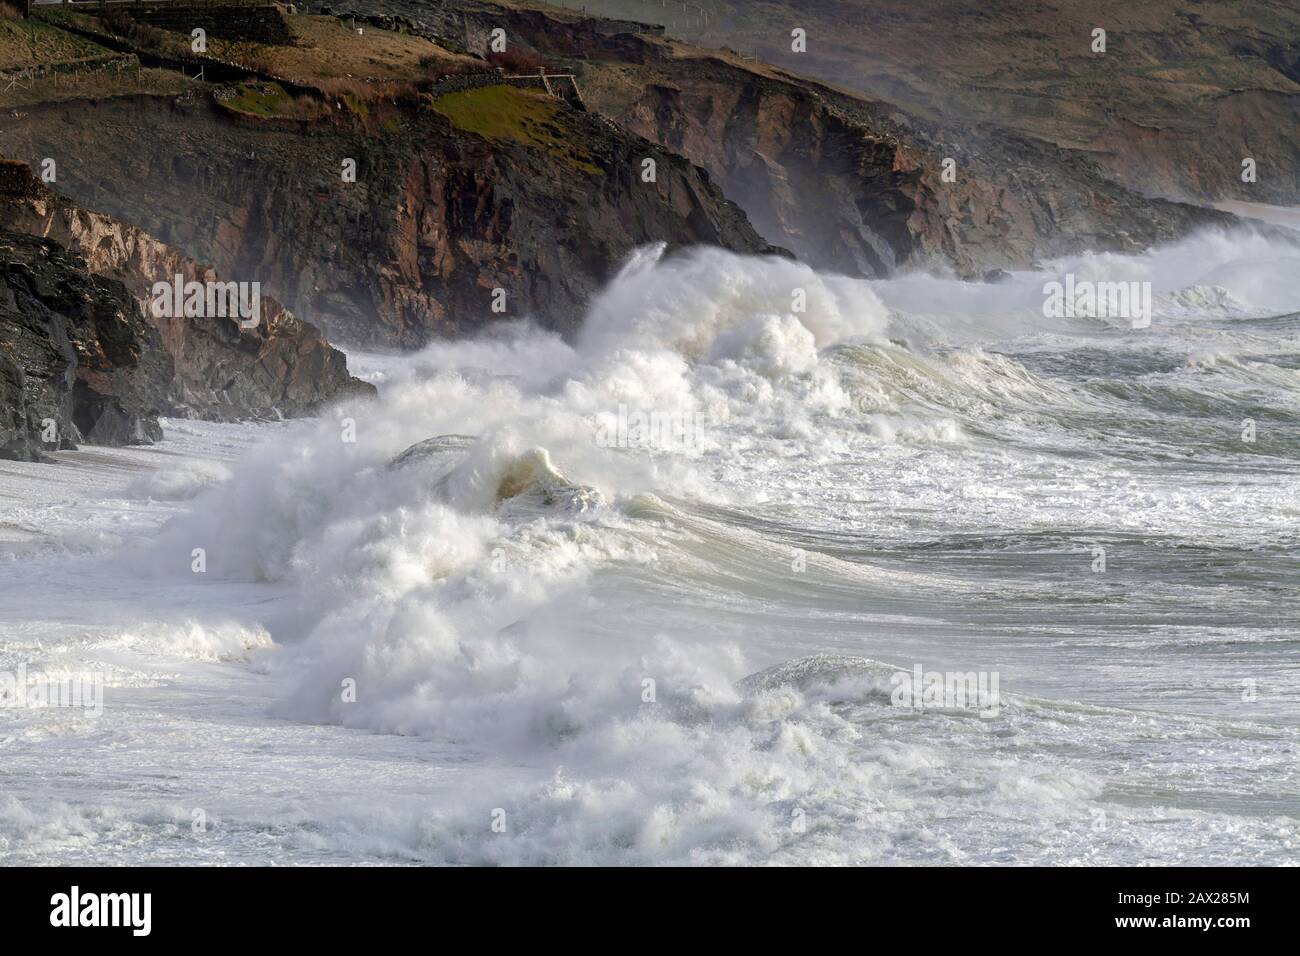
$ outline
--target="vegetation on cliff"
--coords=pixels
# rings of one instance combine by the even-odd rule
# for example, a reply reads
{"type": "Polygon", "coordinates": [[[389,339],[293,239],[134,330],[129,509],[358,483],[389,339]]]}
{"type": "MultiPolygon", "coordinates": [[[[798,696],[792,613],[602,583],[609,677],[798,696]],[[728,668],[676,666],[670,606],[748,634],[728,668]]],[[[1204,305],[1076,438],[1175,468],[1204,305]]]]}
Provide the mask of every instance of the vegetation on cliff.
{"type": "Polygon", "coordinates": [[[1040,257],[1073,254],[1086,249],[1132,251],[1174,239],[1198,227],[1231,220],[1219,212],[1149,198],[1110,179],[1091,156],[1009,129],[992,138],[952,123],[940,123],[722,49],[707,49],[670,38],[650,25],[600,19],[536,4],[466,0],[439,6],[410,0],[359,0],[364,8],[403,14],[470,45],[503,28],[518,55],[531,56],[578,75],[588,105],[614,122],[706,168],[729,197],[741,204],[762,236],[820,268],[873,277],[908,268],[952,268],[967,278],[1030,265],[1040,257]]]}
{"type": "Polygon", "coordinates": [[[50,64],[83,61],[108,55],[111,51],[87,39],[70,33],[42,19],[7,20],[0,17],[0,72],[50,64]]]}
{"type": "Polygon", "coordinates": [[[317,17],[285,14],[293,45],[209,36],[206,55],[182,60],[185,36],[156,28],[111,30],[101,22],[95,35],[150,62],[174,63],[177,75],[203,67],[208,82],[195,82],[180,96],[143,90],[121,96],[68,100],[56,110],[34,101],[0,131],[0,148],[30,161],[58,158],[58,188],[79,202],[137,226],[227,276],[256,279],[295,314],[308,318],[340,342],[410,347],[498,320],[530,316],[559,330],[574,329],[588,302],[634,248],[653,241],[678,246],[705,243],[751,253],[774,252],[701,168],[547,91],[506,84],[502,67],[518,68],[518,57],[497,64],[399,19],[317,17]],[[655,176],[643,179],[646,160],[654,160],[655,176]]]}
{"type": "Polygon", "coordinates": [[[495,85],[446,94],[432,100],[432,108],[450,120],[456,128],[477,134],[491,140],[508,140],[541,150],[593,175],[598,175],[601,171],[570,130],[563,129],[568,111],[561,100],[541,92],[502,85],[495,85]]]}

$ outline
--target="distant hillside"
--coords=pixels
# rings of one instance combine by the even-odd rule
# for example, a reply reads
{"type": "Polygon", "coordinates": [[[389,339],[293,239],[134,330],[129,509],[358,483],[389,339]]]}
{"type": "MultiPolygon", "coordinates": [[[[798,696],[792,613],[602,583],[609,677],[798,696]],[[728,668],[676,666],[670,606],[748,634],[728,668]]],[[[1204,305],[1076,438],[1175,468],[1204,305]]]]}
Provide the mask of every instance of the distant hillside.
{"type": "Polygon", "coordinates": [[[801,0],[562,0],[558,6],[585,8],[589,14],[640,19],[667,25],[671,34],[708,46],[721,46],[885,100],[927,119],[995,124],[1059,145],[1088,151],[1114,180],[1142,192],[1174,198],[1204,200],[1231,199],[1300,204],[1300,4],[1292,0],[801,0]],[[1242,158],[1256,159],[1258,182],[1241,182],[1242,158]],[[807,53],[791,52],[793,28],[807,31],[807,53]],[[1092,30],[1105,29],[1106,53],[1092,52],[1092,30]]]}

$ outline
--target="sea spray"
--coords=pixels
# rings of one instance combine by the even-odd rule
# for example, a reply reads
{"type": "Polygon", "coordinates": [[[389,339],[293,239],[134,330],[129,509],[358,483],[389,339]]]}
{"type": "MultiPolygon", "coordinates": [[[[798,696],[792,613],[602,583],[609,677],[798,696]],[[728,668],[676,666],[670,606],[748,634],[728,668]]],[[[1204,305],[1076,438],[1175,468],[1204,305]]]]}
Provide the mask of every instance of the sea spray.
{"type": "MultiPolygon", "coordinates": [[[[817,275],[799,264],[702,251],[667,257],[655,249],[642,251],[599,298],[573,346],[521,323],[474,342],[436,344],[415,357],[372,409],[353,409],[356,442],[341,443],[336,420],[251,458],[162,534],[154,554],[159,574],[184,565],[176,556],[206,546],[211,576],[279,582],[302,591],[296,617],[280,623],[274,713],[283,718],[421,737],[481,762],[528,768],[524,779],[436,812],[421,824],[418,853],[447,862],[739,862],[785,858],[880,862],[912,832],[921,858],[961,859],[941,831],[914,827],[918,806],[942,817],[956,800],[1000,834],[1029,817],[1065,833],[1104,789],[1096,775],[979,746],[1040,731],[1026,708],[1003,707],[975,730],[924,708],[904,723],[889,702],[891,665],[838,661],[812,679],[745,686],[741,679],[767,664],[832,646],[892,645],[903,636],[966,632],[938,618],[978,606],[987,583],[975,570],[993,547],[1059,574],[1047,591],[1095,586],[1085,571],[1069,578],[1070,538],[1125,515],[1169,536],[1210,534],[1200,491],[1152,477],[1118,481],[1097,423],[1119,430],[1126,455],[1172,455],[1169,423],[1136,421],[1130,405],[1051,364],[1058,356],[972,345],[987,314],[1015,337],[1043,332],[1031,293],[1042,273],[967,293],[950,280],[915,277],[872,283],[817,275]],[[691,449],[600,442],[599,428],[622,407],[709,421],[691,449]],[[569,508],[554,476],[600,494],[593,508],[569,508]],[[434,437],[458,435],[422,455],[395,466],[408,450],[434,437]],[[946,315],[907,307],[953,293],[946,315]],[[984,543],[1002,526],[1024,536],[984,543]]],[[[1151,273],[1159,302],[1162,261],[1182,267],[1189,253],[1173,250],[1124,266],[1151,273]]],[[[952,640],[953,673],[985,671],[971,646],[952,640]]],[[[1139,385],[1205,372],[1155,361],[1139,385]]],[[[1233,504],[1258,508],[1276,486],[1241,488],[1233,504]]],[[[1014,592],[1029,609],[1048,601],[1039,591],[1014,592]]],[[[1093,372],[1123,378],[1090,354],[1093,372]]]]}

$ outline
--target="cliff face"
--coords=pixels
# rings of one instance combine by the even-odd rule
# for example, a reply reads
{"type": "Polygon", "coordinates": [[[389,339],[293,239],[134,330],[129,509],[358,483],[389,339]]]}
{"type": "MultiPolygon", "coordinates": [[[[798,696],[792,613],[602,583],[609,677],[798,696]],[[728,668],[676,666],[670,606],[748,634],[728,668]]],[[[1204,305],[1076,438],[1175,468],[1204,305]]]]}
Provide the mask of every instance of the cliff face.
{"type": "Polygon", "coordinates": [[[261,297],[257,327],[241,330],[237,317],[161,315],[154,308],[153,283],[218,281],[218,273],[130,226],[76,206],[38,184],[24,164],[0,161],[0,266],[6,277],[0,294],[0,441],[10,457],[33,458],[42,447],[69,447],[80,441],[110,445],[147,442],[160,437],[158,414],[223,419],[308,415],[330,400],[373,393],[372,387],[348,376],[344,355],[331,347],[315,328],[297,319],[272,298],[261,297]],[[51,444],[46,420],[57,423],[56,440],[51,444]]]}
{"type": "Polygon", "coordinates": [[[169,414],[220,420],[303,416],[312,413],[327,401],[372,393],[372,388],[348,375],[345,355],[330,346],[317,329],[295,317],[273,298],[261,296],[258,325],[241,329],[237,317],[161,315],[153,308],[152,288],[156,282],[219,282],[222,277],[215,271],[131,226],[72,204],[51,193],[44,192],[33,198],[0,200],[0,227],[50,239],[84,259],[90,273],[119,280],[135,300],[143,315],[156,329],[175,370],[165,406],[169,414]]]}
{"type": "Polygon", "coordinates": [[[650,242],[715,244],[746,253],[771,251],[738,208],[726,200],[703,169],[545,94],[494,86],[366,106],[364,117],[343,108],[326,117],[298,120],[243,114],[208,95],[121,98],[32,107],[0,129],[0,148],[23,158],[60,157],[58,187],[81,203],[131,223],[234,279],[254,282],[339,341],[413,347],[499,319],[532,316],[559,330],[573,329],[590,297],[635,247],[650,242]],[[356,160],[356,182],[342,180],[343,162],[356,160]],[[644,182],[644,160],[655,160],[655,182],[644,182]]]}
{"type": "Polygon", "coordinates": [[[50,35],[96,39],[132,63],[134,52],[154,67],[105,79],[72,63],[59,90],[13,89],[0,131],[0,148],[33,164],[54,160],[56,194],[34,180],[25,164],[0,161],[0,264],[5,268],[0,333],[0,440],[10,456],[37,457],[43,447],[153,440],[160,413],[221,419],[308,414],[332,399],[374,392],[347,374],[344,357],[281,302],[350,341],[412,347],[497,320],[533,316],[558,329],[573,329],[590,298],[632,250],[645,243],[715,244],[743,252],[776,253],[701,169],[567,100],[504,78],[491,65],[417,34],[405,23],[368,23],[363,36],[333,17],[283,17],[286,37],[212,39],[214,85],[176,77],[189,36],[137,25],[125,14],[100,18],[64,10],[41,14],[50,35]],[[153,284],[181,282],[259,284],[260,321],[242,329],[236,316],[156,312],[153,284]]]}
{"type": "MultiPolygon", "coordinates": [[[[254,283],[336,339],[357,344],[415,347],[501,319],[531,316],[558,330],[572,331],[589,300],[634,247],[650,242],[714,244],[750,254],[785,246],[818,267],[856,275],[881,276],[902,267],[950,265],[967,277],[1086,249],[1136,250],[1231,216],[1140,196],[1108,179],[1089,155],[1016,132],[933,125],[886,103],[865,99],[723,52],[704,52],[642,25],[474,0],[355,0],[361,10],[389,16],[366,21],[364,36],[332,17],[283,17],[289,41],[212,40],[212,86],[187,80],[184,93],[154,77],[130,94],[99,97],[64,88],[57,104],[28,96],[0,128],[0,147],[29,160],[58,159],[58,188],[83,204],[131,224],[228,279],[254,283]],[[577,75],[587,107],[503,82],[480,53],[497,27],[506,28],[513,70],[567,68],[577,75]]],[[[135,263],[127,273],[157,274],[163,259],[81,217],[40,220],[31,231],[56,235],[95,258],[105,246],[135,263]]],[[[105,38],[103,23],[74,12],[60,21],[128,55],[132,49],[164,66],[188,48],[185,36],[150,28],[105,38]]],[[[340,368],[321,347],[300,353],[296,333],[257,344],[258,361],[274,369],[258,390],[314,363],[337,381],[340,368]]],[[[220,396],[239,384],[220,363],[186,372],[201,396],[220,396]]],[[[159,326],[177,355],[189,337],[228,333],[159,326]]],[[[250,348],[247,335],[222,340],[233,353],[250,348]]],[[[312,397],[293,393],[275,401],[308,408],[312,397]]]]}
{"type": "Polygon", "coordinates": [[[1141,196],[1107,178],[1090,156],[1009,131],[993,137],[954,122],[939,128],[888,104],[845,93],[724,52],[708,52],[662,36],[644,25],[579,17],[573,13],[464,0],[441,5],[412,0],[359,0],[360,6],[400,12],[471,47],[482,46],[492,27],[504,27],[511,42],[578,74],[587,104],[621,125],[702,165],[748,214],[760,233],[815,265],[851,274],[879,276],[902,266],[950,264],[962,275],[977,276],[993,269],[1028,265],[1036,258],[1086,250],[1132,250],[1179,236],[1200,225],[1231,220],[1218,213],[1141,196]],[[944,160],[954,160],[953,179],[944,179],[944,160]]]}
{"type": "Polygon", "coordinates": [[[1042,257],[1092,250],[1135,250],[1178,237],[1202,224],[1231,221],[1227,215],[1138,196],[1102,177],[1085,157],[1021,138],[1005,137],[995,145],[973,150],[956,137],[948,139],[884,107],[773,73],[764,73],[715,58],[679,59],[630,71],[589,59],[584,65],[589,101],[629,128],[681,152],[712,171],[728,194],[746,207],[760,232],[820,267],[865,276],[888,275],[900,267],[952,265],[959,274],[976,277],[992,269],[1022,267],[1042,257]],[[951,182],[943,178],[946,160],[953,161],[951,182]]]}
{"type": "Polygon", "coordinates": [[[120,282],[87,273],[84,263],[55,243],[0,228],[0,459],[40,460],[43,449],[74,447],[79,441],[115,445],[150,442],[162,436],[156,416],[166,408],[173,367],[156,331],[145,321],[135,300],[120,282]]]}

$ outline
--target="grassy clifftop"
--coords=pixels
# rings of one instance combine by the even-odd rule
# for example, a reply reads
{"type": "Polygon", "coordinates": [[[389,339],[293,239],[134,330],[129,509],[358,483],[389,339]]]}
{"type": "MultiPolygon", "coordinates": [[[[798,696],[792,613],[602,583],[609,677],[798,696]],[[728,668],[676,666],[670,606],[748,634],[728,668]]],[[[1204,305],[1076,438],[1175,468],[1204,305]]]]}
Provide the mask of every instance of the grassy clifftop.
{"type": "Polygon", "coordinates": [[[312,84],[337,80],[356,80],[384,83],[405,81],[412,82],[483,67],[481,61],[448,49],[426,36],[365,25],[353,26],[349,21],[334,17],[299,14],[286,18],[293,45],[277,45],[210,38],[209,51],[218,58],[300,83],[312,84]]]}
{"type": "Polygon", "coordinates": [[[525,72],[538,64],[463,53],[482,47],[398,16],[334,17],[284,13],[282,24],[222,25],[208,33],[206,50],[196,54],[175,18],[145,24],[120,12],[98,16],[63,10],[50,21],[111,48],[123,70],[66,73],[21,91],[23,109],[1,94],[0,150],[31,163],[57,157],[60,193],[132,225],[225,275],[260,282],[264,290],[341,341],[417,348],[436,336],[461,334],[493,321],[528,317],[566,332],[575,327],[591,298],[632,250],[647,243],[709,244],[748,253],[775,253],[700,167],[585,110],[575,88],[549,92],[505,82],[502,71],[525,72]],[[175,78],[173,88],[158,91],[148,82],[154,76],[175,78]],[[640,172],[653,157],[658,178],[645,182],[640,172]],[[504,313],[495,306],[496,289],[506,292],[504,313]]]}
{"type": "Polygon", "coordinates": [[[93,42],[63,30],[39,17],[21,20],[0,20],[0,72],[63,63],[72,63],[108,55],[111,51],[93,42]]]}
{"type": "Polygon", "coordinates": [[[433,101],[434,110],[446,117],[457,127],[492,140],[509,140],[525,146],[542,150],[592,174],[600,173],[590,154],[577,145],[573,133],[565,128],[568,111],[560,100],[541,92],[502,85],[496,85],[442,95],[433,101]]]}

